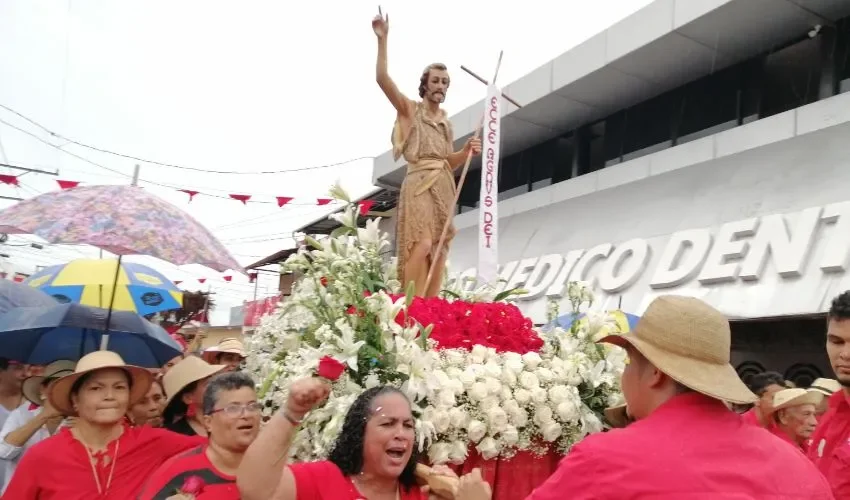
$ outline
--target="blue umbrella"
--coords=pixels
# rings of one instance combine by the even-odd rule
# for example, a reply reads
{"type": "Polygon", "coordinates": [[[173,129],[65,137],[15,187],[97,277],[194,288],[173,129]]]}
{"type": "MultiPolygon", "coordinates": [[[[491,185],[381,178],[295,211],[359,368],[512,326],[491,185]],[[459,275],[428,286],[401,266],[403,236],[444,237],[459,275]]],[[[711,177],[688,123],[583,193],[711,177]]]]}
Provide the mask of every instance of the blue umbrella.
{"type": "Polygon", "coordinates": [[[112,311],[108,327],[106,325],[109,310],[73,303],[36,308],[26,307],[16,308],[0,315],[0,355],[20,362],[42,365],[61,359],[76,360],[99,349],[102,335],[109,334],[109,350],[118,353],[127,363],[143,367],[158,368],[182,353],[179,344],[163,329],[135,313],[122,311],[112,311]]]}
{"type": "Polygon", "coordinates": [[[50,307],[58,305],[58,301],[49,295],[41,291],[26,285],[9,280],[0,279],[0,313],[4,313],[14,308],[21,307],[50,307]]]}

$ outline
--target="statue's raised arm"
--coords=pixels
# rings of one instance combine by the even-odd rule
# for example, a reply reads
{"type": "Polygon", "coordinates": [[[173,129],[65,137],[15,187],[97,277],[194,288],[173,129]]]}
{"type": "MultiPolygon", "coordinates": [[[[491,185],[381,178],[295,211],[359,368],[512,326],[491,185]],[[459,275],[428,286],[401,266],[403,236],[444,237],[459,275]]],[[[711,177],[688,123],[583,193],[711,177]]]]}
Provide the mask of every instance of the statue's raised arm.
{"type": "Polygon", "coordinates": [[[387,56],[387,41],[389,26],[388,15],[384,16],[379,9],[379,13],[372,21],[372,28],[376,35],[378,42],[378,46],[376,66],[376,80],[379,86],[396,110],[400,119],[406,122],[412,116],[415,104],[402,93],[390,76],[388,71],[387,56]]]}

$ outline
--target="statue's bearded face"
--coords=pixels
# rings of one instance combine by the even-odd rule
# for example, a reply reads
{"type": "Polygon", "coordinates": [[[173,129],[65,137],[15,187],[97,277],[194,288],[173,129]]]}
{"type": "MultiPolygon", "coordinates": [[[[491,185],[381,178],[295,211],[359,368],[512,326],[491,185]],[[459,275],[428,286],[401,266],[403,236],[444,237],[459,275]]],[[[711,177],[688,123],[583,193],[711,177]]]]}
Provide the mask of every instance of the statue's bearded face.
{"type": "Polygon", "coordinates": [[[424,98],[432,102],[439,104],[444,102],[450,81],[448,73],[446,70],[430,69],[426,85],[426,90],[424,98]]]}

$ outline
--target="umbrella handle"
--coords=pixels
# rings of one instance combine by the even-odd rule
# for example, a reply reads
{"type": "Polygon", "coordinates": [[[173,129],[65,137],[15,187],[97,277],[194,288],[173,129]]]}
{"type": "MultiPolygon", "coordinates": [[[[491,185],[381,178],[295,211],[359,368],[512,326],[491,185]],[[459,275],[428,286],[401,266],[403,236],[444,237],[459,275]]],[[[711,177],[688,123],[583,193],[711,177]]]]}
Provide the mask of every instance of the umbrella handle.
{"type": "Polygon", "coordinates": [[[109,330],[114,304],[117,288],[117,283],[121,269],[122,259],[123,255],[119,255],[116,266],[116,271],[114,277],[110,302],[105,325],[104,332],[101,337],[100,350],[107,350],[109,338],[109,330]]]}

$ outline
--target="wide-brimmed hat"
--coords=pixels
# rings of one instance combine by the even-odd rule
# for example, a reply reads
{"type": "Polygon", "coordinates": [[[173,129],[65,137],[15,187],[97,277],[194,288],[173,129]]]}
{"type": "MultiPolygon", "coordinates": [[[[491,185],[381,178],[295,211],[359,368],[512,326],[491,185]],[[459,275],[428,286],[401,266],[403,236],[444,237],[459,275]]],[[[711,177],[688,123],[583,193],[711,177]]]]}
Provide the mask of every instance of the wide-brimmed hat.
{"type": "Polygon", "coordinates": [[[818,378],[806,389],[810,391],[818,392],[828,397],[841,389],[841,385],[836,379],[818,378]]]}
{"type": "Polygon", "coordinates": [[[604,415],[609,424],[614,428],[624,428],[635,420],[629,415],[627,405],[625,404],[615,406],[604,409],[604,415]]]}
{"type": "Polygon", "coordinates": [[[203,359],[209,363],[211,363],[216,355],[223,353],[227,353],[236,354],[243,358],[246,357],[245,353],[244,344],[236,338],[226,338],[219,341],[218,345],[208,348],[203,351],[203,359]]]}
{"type": "Polygon", "coordinates": [[[202,380],[218,373],[225,369],[227,365],[212,365],[195,356],[187,356],[172,367],[163,377],[163,383],[166,394],[166,401],[165,406],[167,407],[180,392],[186,387],[194,382],[202,380]]]}
{"type": "Polygon", "coordinates": [[[62,377],[51,383],[48,392],[49,401],[55,409],[66,415],[74,415],[74,411],[71,402],[71,390],[74,384],[80,377],[95,371],[105,369],[121,369],[128,373],[131,380],[131,384],[129,400],[129,406],[136,404],[146,395],[153,381],[153,375],[147,370],[143,368],[126,364],[119,354],[111,351],[95,351],[82,357],[77,363],[73,373],[62,377]]]}
{"type": "Polygon", "coordinates": [[[718,311],[703,301],[692,297],[666,295],[654,299],[631,332],[606,336],[599,341],[623,347],[631,346],[662,372],[686,387],[713,398],[732,403],[747,404],[755,401],[759,398],[747,388],[730,363],[731,335],[728,320],[718,311]]]}
{"type": "Polygon", "coordinates": [[[817,405],[825,397],[822,393],[815,391],[809,391],[805,389],[795,388],[781,390],[775,393],[773,397],[773,411],[775,412],[784,409],[805,404],[817,405]]]}
{"type": "Polygon", "coordinates": [[[76,363],[69,360],[58,360],[47,365],[44,369],[42,375],[29,377],[24,380],[22,387],[23,396],[32,403],[39,406],[43,406],[43,401],[41,395],[41,387],[44,382],[49,379],[54,379],[73,374],[76,363]]]}

